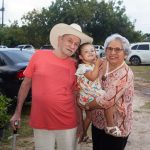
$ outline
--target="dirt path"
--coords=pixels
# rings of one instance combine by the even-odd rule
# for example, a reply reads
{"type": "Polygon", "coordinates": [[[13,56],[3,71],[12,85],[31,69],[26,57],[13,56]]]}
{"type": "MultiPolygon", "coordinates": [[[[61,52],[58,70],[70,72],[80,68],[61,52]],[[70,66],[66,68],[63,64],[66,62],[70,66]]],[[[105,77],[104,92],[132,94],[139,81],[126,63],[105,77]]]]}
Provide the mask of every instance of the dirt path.
{"type": "MultiPolygon", "coordinates": [[[[127,150],[150,150],[150,108],[148,109],[142,108],[144,107],[146,102],[150,102],[150,95],[142,94],[141,95],[141,91],[136,91],[136,95],[134,101],[134,120],[133,129],[128,141],[128,143],[126,149],[127,150]]],[[[149,93],[150,91],[150,86],[149,88],[149,93]]]]}

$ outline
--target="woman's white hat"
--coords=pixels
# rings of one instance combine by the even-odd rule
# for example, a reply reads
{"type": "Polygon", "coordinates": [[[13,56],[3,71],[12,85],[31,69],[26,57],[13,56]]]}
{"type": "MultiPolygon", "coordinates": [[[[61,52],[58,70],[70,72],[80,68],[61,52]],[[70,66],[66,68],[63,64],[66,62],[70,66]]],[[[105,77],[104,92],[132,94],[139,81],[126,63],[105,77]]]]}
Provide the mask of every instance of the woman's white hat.
{"type": "Polygon", "coordinates": [[[57,24],[51,29],[50,34],[50,42],[53,47],[53,48],[57,49],[58,45],[58,37],[63,35],[66,34],[71,34],[76,36],[80,38],[81,39],[81,43],[79,44],[88,43],[86,42],[91,43],[93,42],[93,38],[92,38],[87,35],[83,33],[81,27],[77,24],[74,23],[70,25],[62,23],[58,23],[60,24],[57,24]]]}

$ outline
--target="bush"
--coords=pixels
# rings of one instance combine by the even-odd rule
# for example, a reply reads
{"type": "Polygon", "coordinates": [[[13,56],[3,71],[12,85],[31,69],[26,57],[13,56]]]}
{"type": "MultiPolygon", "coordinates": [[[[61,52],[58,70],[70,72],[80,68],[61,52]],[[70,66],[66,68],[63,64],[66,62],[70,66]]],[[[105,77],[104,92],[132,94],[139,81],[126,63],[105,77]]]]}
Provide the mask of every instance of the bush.
{"type": "Polygon", "coordinates": [[[8,106],[9,108],[10,103],[12,100],[4,95],[0,95],[0,128],[2,128],[6,126],[6,125],[9,121],[8,106]]]}

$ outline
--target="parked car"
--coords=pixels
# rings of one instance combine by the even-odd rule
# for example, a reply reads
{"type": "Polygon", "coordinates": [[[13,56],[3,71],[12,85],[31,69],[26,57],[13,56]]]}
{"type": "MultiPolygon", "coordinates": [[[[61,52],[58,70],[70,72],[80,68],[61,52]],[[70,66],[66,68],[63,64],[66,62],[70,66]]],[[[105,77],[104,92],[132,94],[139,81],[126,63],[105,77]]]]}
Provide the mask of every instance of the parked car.
{"type": "Polygon", "coordinates": [[[141,42],[137,43],[131,44],[131,52],[127,58],[127,61],[131,63],[131,65],[135,65],[146,64],[150,64],[150,42],[141,42]]]}
{"type": "Polygon", "coordinates": [[[94,46],[96,50],[97,55],[101,57],[104,57],[105,55],[104,47],[101,45],[94,45],[94,46]]]}
{"type": "Polygon", "coordinates": [[[50,45],[44,45],[39,49],[43,49],[41,50],[46,49],[44,50],[48,49],[52,50],[54,48],[50,45]]]}
{"type": "MultiPolygon", "coordinates": [[[[0,93],[7,96],[7,97],[11,98],[15,100],[17,98],[17,94],[21,83],[24,77],[23,72],[25,69],[33,53],[33,52],[25,50],[23,51],[18,50],[20,49],[10,48],[5,48],[0,50],[0,93]]],[[[27,99],[30,100],[31,100],[31,94],[29,94],[27,99]]]]}
{"type": "Polygon", "coordinates": [[[14,48],[19,48],[21,50],[26,50],[35,51],[35,49],[32,45],[26,44],[22,45],[19,45],[14,48]]]}
{"type": "Polygon", "coordinates": [[[8,48],[8,47],[4,45],[0,45],[0,48],[8,48]]]}

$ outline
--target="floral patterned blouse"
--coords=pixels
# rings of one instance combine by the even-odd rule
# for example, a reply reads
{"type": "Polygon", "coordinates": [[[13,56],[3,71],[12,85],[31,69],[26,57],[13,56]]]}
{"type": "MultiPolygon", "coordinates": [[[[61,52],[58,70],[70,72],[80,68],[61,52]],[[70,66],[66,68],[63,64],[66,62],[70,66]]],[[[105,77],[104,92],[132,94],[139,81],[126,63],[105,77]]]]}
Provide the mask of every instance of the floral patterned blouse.
{"type": "Polygon", "coordinates": [[[92,110],[92,122],[94,126],[100,129],[104,129],[107,125],[106,123],[106,119],[104,114],[104,110],[109,108],[113,106],[115,107],[113,116],[115,125],[119,127],[119,128],[122,132],[122,136],[128,136],[131,131],[132,123],[133,119],[132,114],[133,116],[133,107],[132,109],[134,90],[134,76],[132,71],[127,64],[124,64],[122,67],[109,74],[108,75],[104,81],[102,81],[102,67],[100,70],[100,79],[102,87],[105,89],[106,93],[102,95],[97,97],[96,99],[97,103],[104,109],[98,109],[92,110]]]}
{"type": "Polygon", "coordinates": [[[102,90],[99,79],[98,77],[95,81],[91,81],[87,79],[84,75],[86,73],[93,70],[94,68],[94,63],[93,65],[85,64],[79,64],[78,68],[76,72],[77,78],[77,83],[80,90],[80,93],[79,102],[84,105],[88,102],[92,101],[93,100],[97,97],[104,93],[106,91],[102,90]]]}

